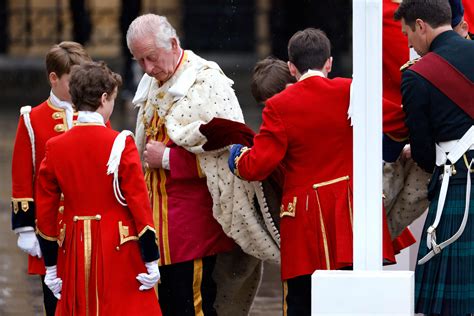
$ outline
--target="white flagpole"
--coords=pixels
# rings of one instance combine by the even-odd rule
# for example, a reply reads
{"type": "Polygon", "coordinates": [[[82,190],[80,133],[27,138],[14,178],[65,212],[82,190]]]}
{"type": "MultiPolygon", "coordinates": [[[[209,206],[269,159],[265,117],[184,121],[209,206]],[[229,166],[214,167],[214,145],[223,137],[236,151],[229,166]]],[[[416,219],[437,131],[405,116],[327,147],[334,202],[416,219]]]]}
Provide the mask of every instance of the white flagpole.
{"type": "Polygon", "coordinates": [[[353,128],[354,202],[354,220],[353,224],[354,240],[354,270],[365,270],[378,271],[382,269],[382,132],[382,0],[353,0],[353,69],[354,75],[352,100],[353,104],[353,128]]]}

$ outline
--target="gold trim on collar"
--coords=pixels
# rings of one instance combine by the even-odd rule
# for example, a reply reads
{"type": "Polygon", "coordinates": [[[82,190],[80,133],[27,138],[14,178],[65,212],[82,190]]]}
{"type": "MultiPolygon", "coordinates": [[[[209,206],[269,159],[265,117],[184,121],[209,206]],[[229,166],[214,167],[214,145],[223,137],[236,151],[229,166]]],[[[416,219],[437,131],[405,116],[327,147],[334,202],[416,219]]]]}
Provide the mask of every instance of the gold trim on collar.
{"type": "Polygon", "coordinates": [[[348,180],[351,178],[348,176],[345,176],[341,177],[331,180],[328,181],[315,184],[313,184],[313,189],[318,189],[316,188],[322,187],[328,185],[329,185],[342,181],[348,180]]]}

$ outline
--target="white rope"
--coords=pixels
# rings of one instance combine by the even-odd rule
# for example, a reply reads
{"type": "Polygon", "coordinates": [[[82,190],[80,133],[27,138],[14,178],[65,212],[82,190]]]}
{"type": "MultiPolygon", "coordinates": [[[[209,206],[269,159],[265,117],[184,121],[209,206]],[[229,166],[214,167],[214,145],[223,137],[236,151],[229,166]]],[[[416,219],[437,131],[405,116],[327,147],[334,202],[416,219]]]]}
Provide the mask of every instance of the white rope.
{"type": "Polygon", "coordinates": [[[21,116],[23,116],[24,122],[27,129],[30,140],[31,146],[32,157],[33,173],[33,177],[34,175],[36,170],[35,161],[35,137],[33,127],[32,127],[30,118],[31,106],[25,106],[21,107],[20,112],[21,116]]]}
{"type": "Polygon", "coordinates": [[[133,136],[133,132],[125,130],[120,133],[117,136],[112,147],[109,159],[107,163],[107,175],[113,174],[113,186],[114,194],[118,202],[123,206],[127,206],[125,198],[121,193],[119,181],[118,176],[118,172],[122,153],[125,147],[125,143],[127,136],[133,136]]]}

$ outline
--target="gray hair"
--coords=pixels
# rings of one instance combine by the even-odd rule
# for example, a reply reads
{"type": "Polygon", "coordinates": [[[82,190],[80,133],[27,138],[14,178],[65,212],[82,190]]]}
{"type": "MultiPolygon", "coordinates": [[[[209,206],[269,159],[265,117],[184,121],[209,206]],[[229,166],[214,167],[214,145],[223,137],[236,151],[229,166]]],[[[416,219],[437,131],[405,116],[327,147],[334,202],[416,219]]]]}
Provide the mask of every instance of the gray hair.
{"type": "Polygon", "coordinates": [[[171,49],[171,39],[174,38],[177,40],[178,44],[180,44],[179,39],[177,36],[176,31],[168,21],[166,17],[153,14],[145,14],[138,17],[131,23],[129,27],[126,35],[127,45],[130,50],[132,41],[142,38],[146,36],[155,36],[156,46],[160,48],[171,49]]]}

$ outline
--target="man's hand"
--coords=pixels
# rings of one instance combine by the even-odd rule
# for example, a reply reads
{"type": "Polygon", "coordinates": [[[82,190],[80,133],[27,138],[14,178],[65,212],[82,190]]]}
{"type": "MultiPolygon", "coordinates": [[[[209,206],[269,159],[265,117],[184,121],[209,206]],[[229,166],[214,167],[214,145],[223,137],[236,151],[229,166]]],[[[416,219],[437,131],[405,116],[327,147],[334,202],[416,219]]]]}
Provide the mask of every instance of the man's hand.
{"type": "Polygon", "coordinates": [[[143,285],[140,285],[139,290],[141,291],[148,290],[154,287],[154,285],[158,282],[160,278],[160,274],[158,266],[157,261],[151,261],[153,262],[149,262],[145,263],[146,269],[147,269],[147,273],[141,273],[135,278],[143,285]]]}
{"type": "Polygon", "coordinates": [[[166,148],[165,144],[157,141],[151,140],[146,144],[145,149],[143,156],[144,161],[148,168],[154,168],[152,169],[162,168],[162,166],[163,154],[166,148]]]}
{"type": "Polygon", "coordinates": [[[45,277],[44,282],[58,300],[62,297],[60,293],[62,289],[62,281],[61,279],[57,277],[57,266],[55,265],[53,266],[47,266],[46,269],[46,273],[45,277]]]}
{"type": "Polygon", "coordinates": [[[408,145],[405,145],[402,151],[401,155],[401,159],[402,161],[406,161],[412,158],[411,153],[411,148],[410,144],[406,144],[408,145]]]}
{"type": "Polygon", "coordinates": [[[38,240],[35,233],[32,227],[31,231],[25,231],[18,233],[18,237],[17,244],[20,249],[32,256],[36,256],[40,259],[42,255],[38,240]]]}

